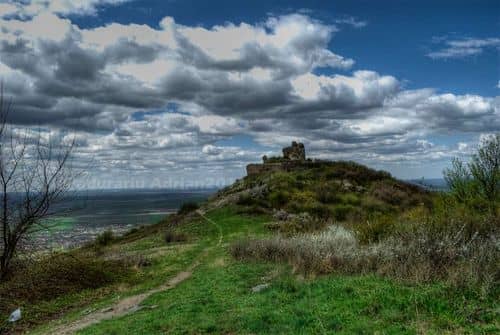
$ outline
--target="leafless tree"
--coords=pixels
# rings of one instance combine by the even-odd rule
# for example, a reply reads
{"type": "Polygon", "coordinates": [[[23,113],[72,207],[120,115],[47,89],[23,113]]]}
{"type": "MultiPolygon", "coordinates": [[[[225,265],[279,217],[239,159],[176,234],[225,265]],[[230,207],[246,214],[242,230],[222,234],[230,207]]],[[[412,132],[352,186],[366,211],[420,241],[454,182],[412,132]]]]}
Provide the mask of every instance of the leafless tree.
{"type": "Polygon", "coordinates": [[[8,121],[9,115],[13,112],[12,103],[4,97],[3,84],[0,84],[0,237],[0,280],[4,279],[11,269],[14,258],[21,244],[26,241],[38,230],[46,228],[45,223],[55,203],[61,200],[69,189],[76,177],[70,162],[75,146],[75,139],[65,141],[60,138],[55,140],[40,130],[34,131],[28,128],[13,127],[8,121]]]}

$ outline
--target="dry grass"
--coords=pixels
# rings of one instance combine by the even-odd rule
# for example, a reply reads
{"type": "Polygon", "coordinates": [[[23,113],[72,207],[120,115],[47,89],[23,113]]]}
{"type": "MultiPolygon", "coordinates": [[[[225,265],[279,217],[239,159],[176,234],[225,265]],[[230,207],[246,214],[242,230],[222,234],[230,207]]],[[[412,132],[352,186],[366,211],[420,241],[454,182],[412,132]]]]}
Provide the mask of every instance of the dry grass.
{"type": "Polygon", "coordinates": [[[288,213],[282,210],[280,211],[276,211],[273,216],[274,221],[266,224],[266,227],[272,231],[278,232],[282,234],[290,236],[302,233],[318,231],[323,229],[327,226],[332,224],[332,220],[315,217],[308,214],[307,212],[299,214],[288,213]]]}
{"type": "Polygon", "coordinates": [[[500,237],[498,232],[493,231],[487,236],[483,236],[477,232],[471,234],[467,230],[467,224],[438,228],[436,230],[423,225],[401,233],[382,242],[383,245],[393,256],[379,268],[379,272],[395,277],[408,279],[418,282],[428,282],[438,279],[447,281],[459,286],[470,285],[479,285],[486,289],[492,288],[500,282],[500,237]]]}
{"type": "Polygon", "coordinates": [[[309,274],[314,273],[326,273],[345,268],[345,270],[352,265],[352,261],[360,251],[359,247],[354,234],[340,226],[331,226],[323,232],[314,234],[306,234],[288,238],[279,236],[273,238],[257,240],[246,240],[240,241],[232,245],[231,252],[234,257],[238,259],[254,259],[281,262],[286,261],[293,265],[296,270],[309,274]]]}
{"type": "Polygon", "coordinates": [[[500,279],[500,236],[495,229],[487,236],[468,231],[466,225],[456,224],[432,229],[426,223],[402,231],[377,243],[360,245],[355,233],[340,226],[331,226],[321,233],[305,234],[289,238],[279,236],[266,239],[240,241],[232,245],[231,252],[236,259],[259,260],[290,263],[296,271],[306,274],[321,274],[334,272],[349,273],[367,273],[372,272],[398,279],[421,283],[442,280],[458,286],[473,285],[487,291],[498,286],[500,279]]]}

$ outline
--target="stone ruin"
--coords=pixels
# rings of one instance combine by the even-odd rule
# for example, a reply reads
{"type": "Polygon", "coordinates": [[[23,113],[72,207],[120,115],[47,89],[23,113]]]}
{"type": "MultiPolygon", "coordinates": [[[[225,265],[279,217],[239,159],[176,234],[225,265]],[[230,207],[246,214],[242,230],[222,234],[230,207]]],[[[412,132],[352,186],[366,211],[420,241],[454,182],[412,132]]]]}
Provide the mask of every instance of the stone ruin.
{"type": "Polygon", "coordinates": [[[286,160],[301,161],[305,161],[306,159],[305,152],[305,148],[303,143],[298,143],[294,141],[293,141],[291,146],[283,148],[283,158],[286,160]]]}
{"type": "Polygon", "coordinates": [[[289,171],[301,164],[305,164],[306,162],[305,148],[303,143],[298,143],[293,141],[291,146],[283,148],[283,158],[269,160],[267,156],[263,156],[263,164],[251,164],[247,165],[247,175],[254,175],[272,171],[289,171]]]}

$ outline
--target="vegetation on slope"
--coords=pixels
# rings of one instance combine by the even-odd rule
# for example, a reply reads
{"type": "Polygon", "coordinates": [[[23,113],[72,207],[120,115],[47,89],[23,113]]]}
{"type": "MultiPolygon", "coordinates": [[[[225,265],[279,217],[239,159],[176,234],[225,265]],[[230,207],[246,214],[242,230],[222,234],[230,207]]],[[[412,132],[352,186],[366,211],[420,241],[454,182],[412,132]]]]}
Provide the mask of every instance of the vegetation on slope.
{"type": "Polygon", "coordinates": [[[399,212],[403,209],[410,208],[420,204],[430,204],[431,198],[430,193],[417,186],[399,181],[391,177],[387,172],[374,170],[353,162],[316,162],[307,164],[289,172],[276,172],[266,173],[246,177],[218,193],[215,202],[230,198],[239,205],[244,205],[257,212],[271,212],[277,209],[281,209],[289,213],[307,213],[317,218],[341,221],[348,219],[357,220],[378,215],[399,212]]]}
{"type": "Polygon", "coordinates": [[[287,211],[302,212],[330,219],[322,225],[302,213],[300,216],[277,213],[279,232],[292,232],[291,236],[279,236],[258,240],[247,239],[236,243],[232,246],[232,254],[239,259],[290,263],[296,270],[306,274],[343,273],[374,273],[417,283],[443,281],[458,287],[466,287],[487,295],[492,294],[498,296],[500,279],[500,252],[499,248],[500,232],[499,200],[500,188],[500,135],[483,143],[466,168],[456,160],[453,169],[445,171],[452,190],[450,194],[430,194],[416,187],[393,179],[387,174],[371,170],[353,163],[325,163],[304,171],[299,171],[281,176],[275,174],[242,181],[248,187],[260,186],[261,192],[244,203],[260,206],[275,199],[277,194],[283,194],[276,206],[287,211]],[[351,185],[339,193],[332,185],[351,185]],[[323,229],[320,233],[311,233],[311,227],[323,229]],[[345,215],[338,215],[338,208],[347,209],[345,215]],[[306,192],[308,197],[298,200],[306,192]]]}
{"type": "MultiPolygon", "coordinates": [[[[79,334],[184,334],[217,333],[261,334],[268,333],[337,333],[341,334],[364,333],[495,333],[499,332],[499,209],[496,201],[480,206],[485,201],[460,201],[455,192],[448,194],[429,193],[416,186],[396,180],[386,173],[372,170],[353,162],[316,162],[295,171],[270,173],[245,178],[219,193],[200,207],[188,205],[159,224],[134,230],[122,238],[105,233],[87,247],[48,257],[59,257],[63,271],[55,281],[48,275],[13,274],[13,280],[0,284],[0,292],[9,292],[7,307],[0,311],[1,317],[6,318],[10,309],[21,305],[25,314],[19,324],[6,326],[3,331],[14,333],[30,329],[36,334],[52,334],[53,330],[94,311],[107,308],[124,298],[159,287],[180,272],[197,263],[191,277],[171,290],[157,291],[146,299],[135,312],[96,324],[81,330],[79,334]],[[94,269],[74,282],[46,295],[36,292],[51,283],[63,282],[87,268],[94,269]],[[24,294],[26,287],[16,287],[24,275],[31,279],[30,289],[37,298],[32,300],[24,294]],[[67,262],[74,257],[89,263],[67,262]],[[91,282],[91,275],[98,275],[101,281],[91,282]]],[[[40,269],[50,269],[51,258],[37,260],[40,269]]]]}

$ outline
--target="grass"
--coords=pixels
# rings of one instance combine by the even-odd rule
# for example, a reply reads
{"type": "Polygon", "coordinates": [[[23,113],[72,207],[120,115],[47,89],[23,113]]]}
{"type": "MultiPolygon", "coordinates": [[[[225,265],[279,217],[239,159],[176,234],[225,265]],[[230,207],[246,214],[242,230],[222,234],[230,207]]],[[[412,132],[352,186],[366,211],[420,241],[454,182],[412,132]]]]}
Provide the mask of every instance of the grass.
{"type": "Polygon", "coordinates": [[[429,205],[432,201],[433,195],[416,186],[395,179],[385,172],[373,170],[362,165],[351,162],[309,162],[304,167],[299,166],[292,171],[266,173],[246,177],[218,193],[219,197],[234,195],[238,198],[236,203],[252,208],[272,212],[275,208],[298,214],[306,212],[316,217],[325,219],[332,218],[338,221],[342,221],[374,214],[398,213],[402,210],[414,207],[423,203],[429,205]]]}
{"type": "MultiPolygon", "coordinates": [[[[175,215],[158,225],[137,230],[123,237],[114,239],[100,249],[99,258],[148,259],[147,266],[130,265],[133,272],[119,280],[94,290],[89,289],[29,304],[26,300],[22,305],[28,311],[16,330],[38,327],[32,330],[32,334],[50,334],[51,325],[64,323],[78,318],[88,311],[106,307],[118,299],[157,287],[198,259],[201,263],[194,271],[192,277],[171,290],[153,294],[143,304],[150,307],[122,317],[102,322],[82,330],[79,334],[200,334],[204,333],[227,334],[364,334],[417,334],[496,333],[500,331],[498,294],[480,294],[474,290],[458,289],[442,281],[435,281],[421,284],[395,279],[383,278],[373,274],[351,274],[339,273],[319,275],[313,270],[307,277],[293,269],[290,262],[270,262],[266,259],[257,257],[231,258],[231,244],[246,238],[261,240],[268,239],[272,233],[267,227],[273,218],[268,215],[249,214],[246,205],[220,208],[207,213],[207,220],[191,213],[187,219],[175,215]],[[166,233],[172,236],[182,236],[185,241],[165,243],[166,233]],[[252,292],[252,287],[269,283],[269,287],[257,293],[252,292]],[[57,320],[46,322],[57,315],[57,320]]],[[[346,196],[345,202],[356,203],[359,197],[346,196]]],[[[94,248],[77,250],[82,253],[94,253],[94,248]]],[[[292,235],[289,239],[298,239],[301,235],[292,235]]]]}
{"type": "MultiPolygon", "coordinates": [[[[77,249],[74,253],[91,255],[100,259],[127,259],[129,263],[130,274],[111,284],[95,289],[90,289],[77,292],[69,292],[56,298],[33,301],[19,299],[12,302],[13,306],[22,306],[25,317],[13,328],[9,328],[9,332],[24,330],[35,327],[34,334],[50,333],[51,325],[76,319],[89,310],[95,310],[106,306],[116,299],[140,293],[164,284],[168,278],[185,269],[208,248],[216,244],[221,230],[225,238],[240,238],[245,234],[253,234],[260,235],[267,232],[263,224],[268,221],[268,217],[254,217],[236,214],[236,208],[225,208],[210,213],[210,218],[222,223],[219,228],[198,217],[190,217],[186,224],[178,225],[179,216],[174,216],[158,225],[145,227],[123,237],[114,239],[107,245],[102,246],[97,254],[93,245],[82,249],[77,249]],[[188,237],[189,241],[184,243],[167,244],[164,239],[166,232],[174,232],[188,237]],[[47,322],[56,316],[60,319],[53,322],[47,322]],[[61,320],[60,315],[66,316],[61,320]],[[138,266],[145,263],[145,267],[138,266]]],[[[7,309],[0,314],[1,319],[7,319],[7,309]]]]}
{"type": "Polygon", "coordinates": [[[229,259],[223,250],[214,250],[192,278],[175,289],[154,295],[144,303],[148,306],[157,306],[117,319],[103,322],[79,332],[86,335],[109,334],[197,334],[205,333],[224,334],[324,334],[328,333],[345,334],[379,333],[384,334],[450,333],[469,332],[495,333],[498,329],[494,319],[494,311],[484,309],[485,302],[473,297],[464,296],[441,285],[410,286],[372,276],[326,276],[310,280],[304,280],[293,275],[286,266],[276,266],[258,262],[242,263],[229,259]],[[269,288],[257,293],[252,293],[250,288],[263,283],[270,283],[269,288]]]}
{"type": "MultiPolygon", "coordinates": [[[[141,277],[146,283],[127,289],[127,294],[160,285],[175,273],[183,269],[205,250],[200,266],[195,269],[192,277],[174,289],[154,294],[145,301],[144,305],[150,307],[126,316],[106,321],[82,330],[78,334],[199,334],[204,333],[227,334],[325,334],[329,333],[344,334],[381,333],[388,334],[496,333],[500,330],[498,322],[498,301],[492,296],[482,296],[467,290],[461,291],[443,283],[411,284],[367,274],[361,275],[327,275],[316,277],[301,277],[289,265],[272,263],[255,260],[243,262],[230,257],[228,248],[232,243],[245,237],[263,238],[271,234],[265,226],[270,219],[266,216],[253,216],[242,214],[239,208],[222,208],[206,214],[217,226],[198,217],[175,228],[175,232],[189,236],[189,243],[167,246],[172,253],[153,258],[153,265],[145,270],[141,277]],[[265,283],[269,284],[268,288],[256,293],[251,292],[252,287],[265,283]],[[223,237],[221,246],[217,242],[221,232],[223,237]],[[147,279],[152,275],[156,280],[147,279]]],[[[147,254],[158,248],[158,243],[164,243],[163,236],[154,235],[137,241],[111,245],[107,248],[147,254]]],[[[59,322],[78,317],[81,312],[75,312],[59,322]]],[[[39,330],[48,330],[47,325],[39,330]]],[[[109,299],[100,304],[110,303],[109,299]]]]}

